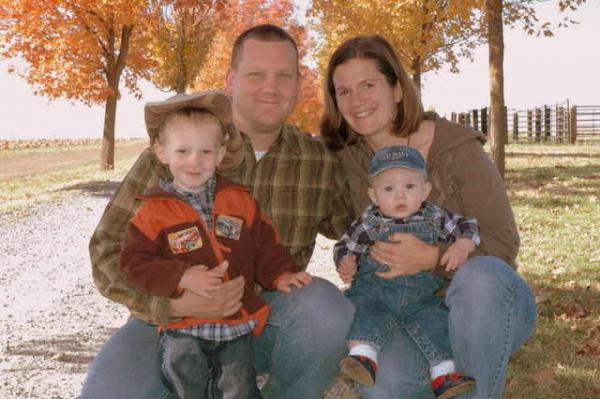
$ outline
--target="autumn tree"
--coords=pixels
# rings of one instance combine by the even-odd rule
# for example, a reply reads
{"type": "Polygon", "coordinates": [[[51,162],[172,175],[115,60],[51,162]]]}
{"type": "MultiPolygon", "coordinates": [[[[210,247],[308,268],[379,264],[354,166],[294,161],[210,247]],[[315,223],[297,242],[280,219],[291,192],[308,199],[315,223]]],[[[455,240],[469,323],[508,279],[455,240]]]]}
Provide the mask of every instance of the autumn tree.
{"type": "Polygon", "coordinates": [[[62,98],[82,102],[86,105],[105,103],[105,113],[101,155],[101,168],[108,169],[114,168],[114,143],[117,102],[120,94],[119,86],[122,81],[129,90],[137,96],[141,94],[136,83],[153,64],[148,54],[147,36],[142,28],[147,18],[147,2],[139,0],[0,0],[0,55],[15,60],[10,69],[24,77],[33,88],[35,94],[47,96],[51,99],[62,98]]]}
{"type": "Polygon", "coordinates": [[[317,131],[322,101],[322,93],[317,72],[306,64],[307,52],[311,47],[307,32],[295,19],[293,2],[289,0],[230,0],[226,12],[220,15],[219,20],[222,27],[215,36],[210,51],[210,55],[203,68],[196,82],[196,89],[224,88],[233,44],[238,35],[250,27],[258,24],[269,23],[280,26],[288,31],[297,42],[299,49],[301,62],[300,66],[301,88],[298,103],[293,113],[289,119],[289,122],[298,124],[302,129],[313,132],[317,131]]]}
{"type": "MultiPolygon", "coordinates": [[[[497,0],[486,0],[483,10],[487,26],[487,38],[489,49],[490,95],[490,119],[491,157],[503,178],[505,173],[505,143],[507,139],[507,125],[504,92],[504,47],[503,28],[505,24],[511,26],[519,26],[531,35],[553,36],[553,29],[567,27],[575,22],[567,13],[555,27],[549,22],[540,22],[532,5],[533,1],[516,2],[497,0]]],[[[586,1],[584,0],[558,0],[557,5],[560,12],[574,11],[586,1]]]]}
{"type": "Polygon", "coordinates": [[[478,0],[451,1],[447,0],[421,0],[399,1],[375,0],[313,0],[310,12],[312,23],[322,39],[317,57],[322,72],[331,54],[344,40],[357,35],[379,34],[385,36],[401,57],[405,66],[412,71],[413,81],[420,90],[421,84],[421,77],[424,72],[440,69],[442,65],[449,63],[453,71],[457,71],[458,60],[463,57],[471,58],[471,52],[481,41],[481,30],[480,17],[477,13],[478,0]]]}
{"type": "Polygon", "coordinates": [[[193,88],[194,84],[204,67],[216,33],[225,27],[221,22],[224,15],[228,13],[227,0],[151,0],[151,6],[154,11],[148,22],[148,28],[151,39],[151,45],[152,56],[157,63],[156,67],[150,75],[151,81],[159,88],[165,91],[174,91],[178,93],[183,93],[189,88],[193,88]]]}
{"type": "Polygon", "coordinates": [[[502,177],[504,177],[505,167],[505,153],[504,149],[505,139],[507,132],[507,124],[505,110],[504,87],[504,72],[503,68],[504,54],[503,23],[502,17],[503,13],[503,0],[486,0],[486,8],[488,32],[489,54],[490,92],[490,136],[492,137],[491,156],[502,177]]]}

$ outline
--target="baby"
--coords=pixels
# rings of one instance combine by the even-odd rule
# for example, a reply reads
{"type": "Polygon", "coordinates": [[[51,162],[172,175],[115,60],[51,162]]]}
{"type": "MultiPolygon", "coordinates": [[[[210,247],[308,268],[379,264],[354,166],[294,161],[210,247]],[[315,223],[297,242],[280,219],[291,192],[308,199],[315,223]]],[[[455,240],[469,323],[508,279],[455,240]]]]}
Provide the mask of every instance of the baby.
{"type": "Polygon", "coordinates": [[[372,202],[358,219],[354,221],[342,238],[334,247],[334,258],[340,278],[346,283],[353,283],[345,294],[355,303],[356,311],[348,340],[349,355],[341,361],[342,372],[363,385],[374,385],[377,371],[377,355],[383,346],[389,333],[401,325],[414,340],[429,363],[433,390],[437,398],[450,398],[472,389],[475,384],[474,379],[457,373],[453,362],[448,335],[447,311],[439,311],[444,299],[435,294],[444,284],[444,278],[434,275],[428,271],[389,279],[381,278],[377,273],[389,270],[386,266],[377,263],[369,254],[369,248],[376,241],[384,241],[397,232],[413,234],[428,244],[451,243],[440,260],[449,272],[461,266],[480,241],[478,225],[476,219],[467,219],[425,201],[431,190],[431,184],[427,180],[425,161],[417,149],[405,146],[393,146],[377,151],[369,165],[370,184],[368,195],[372,202]]]}

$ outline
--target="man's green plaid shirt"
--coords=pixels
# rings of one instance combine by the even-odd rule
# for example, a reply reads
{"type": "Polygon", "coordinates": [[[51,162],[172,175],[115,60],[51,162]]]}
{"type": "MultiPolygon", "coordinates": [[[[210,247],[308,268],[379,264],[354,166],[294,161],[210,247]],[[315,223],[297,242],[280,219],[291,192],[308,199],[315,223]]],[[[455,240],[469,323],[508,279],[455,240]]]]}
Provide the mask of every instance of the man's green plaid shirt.
{"type": "MultiPolygon", "coordinates": [[[[264,213],[269,216],[279,230],[282,242],[299,264],[306,268],[314,249],[316,234],[320,233],[331,239],[340,238],[353,219],[347,184],[337,160],[319,140],[299,132],[293,125],[285,125],[280,136],[260,161],[256,162],[250,139],[244,134],[244,157],[241,165],[220,174],[249,187],[264,213]]],[[[140,202],[134,198],[159,182],[158,178],[168,173],[155,157],[150,149],[146,149],[125,177],[105,211],[90,241],[90,251],[94,280],[100,292],[105,296],[128,307],[133,316],[152,323],[164,323],[169,321],[169,298],[155,297],[135,290],[126,285],[119,273],[119,262],[122,235],[129,220],[135,212],[140,202]]]]}

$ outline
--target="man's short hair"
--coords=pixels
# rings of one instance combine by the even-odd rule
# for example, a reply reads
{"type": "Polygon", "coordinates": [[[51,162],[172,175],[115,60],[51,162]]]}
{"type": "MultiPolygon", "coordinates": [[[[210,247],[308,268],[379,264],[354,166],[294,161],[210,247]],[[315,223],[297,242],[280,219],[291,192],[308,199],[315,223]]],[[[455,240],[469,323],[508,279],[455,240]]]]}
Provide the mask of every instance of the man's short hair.
{"type": "Polygon", "coordinates": [[[295,41],[290,34],[280,27],[270,24],[260,24],[252,27],[241,33],[237,38],[233,46],[230,65],[231,69],[236,70],[239,64],[242,50],[244,43],[249,39],[255,39],[260,41],[275,42],[287,41],[292,44],[296,55],[297,62],[299,62],[299,53],[297,45],[295,41]]]}

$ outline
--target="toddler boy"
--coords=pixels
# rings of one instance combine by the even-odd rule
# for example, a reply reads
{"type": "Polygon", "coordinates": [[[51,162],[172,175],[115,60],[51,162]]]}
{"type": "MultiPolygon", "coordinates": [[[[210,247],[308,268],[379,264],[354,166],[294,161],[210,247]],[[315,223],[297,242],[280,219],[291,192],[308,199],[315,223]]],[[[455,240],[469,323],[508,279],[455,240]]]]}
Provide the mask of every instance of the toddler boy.
{"type": "Polygon", "coordinates": [[[225,143],[234,133],[229,98],[221,92],[209,92],[187,95],[178,95],[163,102],[147,103],[145,109],[146,124],[152,139],[155,156],[167,167],[170,174],[160,178],[158,186],[138,198],[143,202],[130,222],[125,234],[121,259],[121,272],[128,285],[154,296],[177,298],[186,290],[210,298],[211,292],[224,281],[242,275],[245,283],[241,309],[225,319],[206,319],[184,318],[160,326],[161,339],[162,373],[179,398],[208,398],[210,388],[214,397],[233,398],[258,398],[260,394],[256,385],[251,333],[258,336],[268,318],[269,308],[255,291],[255,283],[264,288],[290,292],[292,287],[310,283],[311,276],[299,268],[279,241],[278,234],[270,221],[262,214],[256,201],[246,188],[214,174],[226,153],[225,143]]]}

